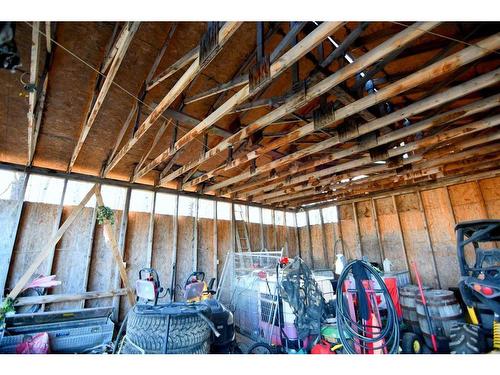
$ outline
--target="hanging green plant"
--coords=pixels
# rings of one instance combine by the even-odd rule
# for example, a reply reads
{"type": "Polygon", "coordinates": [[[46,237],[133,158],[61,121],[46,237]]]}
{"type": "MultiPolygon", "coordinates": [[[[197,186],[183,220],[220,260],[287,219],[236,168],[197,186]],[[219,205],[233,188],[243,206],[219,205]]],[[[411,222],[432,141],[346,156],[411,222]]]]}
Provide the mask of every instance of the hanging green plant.
{"type": "Polygon", "coordinates": [[[4,299],[0,305],[0,330],[4,328],[5,324],[5,318],[7,314],[11,312],[15,312],[14,304],[14,300],[8,297],[4,299]]]}
{"type": "Polygon", "coordinates": [[[115,223],[114,212],[109,207],[105,206],[98,206],[97,213],[97,223],[101,225],[107,222],[111,223],[112,225],[115,223]]]}

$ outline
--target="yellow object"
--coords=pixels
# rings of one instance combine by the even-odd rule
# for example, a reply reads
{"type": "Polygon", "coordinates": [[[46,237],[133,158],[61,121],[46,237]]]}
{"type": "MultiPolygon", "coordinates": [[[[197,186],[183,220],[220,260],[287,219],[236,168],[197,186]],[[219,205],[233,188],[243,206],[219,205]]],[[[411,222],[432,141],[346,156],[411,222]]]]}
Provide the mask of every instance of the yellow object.
{"type": "Polygon", "coordinates": [[[204,286],[201,294],[192,298],[187,300],[187,302],[198,302],[211,298],[211,295],[208,290],[208,286],[206,282],[203,282],[204,286]]]}
{"type": "Polygon", "coordinates": [[[500,351],[500,322],[495,319],[493,323],[493,349],[497,351],[500,351]]]}
{"type": "Polygon", "coordinates": [[[470,320],[471,323],[475,325],[479,325],[479,322],[477,316],[473,307],[471,307],[467,306],[468,313],[470,320]]]}

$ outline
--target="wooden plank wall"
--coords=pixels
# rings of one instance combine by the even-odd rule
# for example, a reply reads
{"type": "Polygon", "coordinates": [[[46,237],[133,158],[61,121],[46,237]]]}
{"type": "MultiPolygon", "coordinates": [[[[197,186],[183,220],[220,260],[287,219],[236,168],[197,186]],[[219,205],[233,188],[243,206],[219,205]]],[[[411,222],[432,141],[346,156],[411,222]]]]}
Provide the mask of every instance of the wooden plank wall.
{"type": "MultiPolygon", "coordinates": [[[[299,242],[302,258],[314,268],[333,267],[336,253],[345,253],[348,258],[366,256],[371,261],[380,262],[382,253],[392,261],[395,270],[407,270],[407,262],[416,261],[425,283],[436,288],[438,282],[444,288],[455,286],[458,280],[458,271],[455,252],[454,223],[458,221],[500,217],[500,177],[425,191],[421,191],[422,206],[420,207],[417,192],[390,197],[345,204],[338,207],[339,222],[310,225],[298,228],[279,225],[264,225],[265,245],[274,251],[274,231],[276,227],[277,250],[287,245],[290,258],[299,255],[299,242]],[[324,256],[324,245],[328,256],[328,263],[324,256]],[[376,208],[376,221],[372,207],[376,208]]],[[[56,248],[52,270],[63,284],[52,290],[53,294],[113,290],[115,265],[111,253],[106,244],[101,226],[97,225],[92,233],[93,208],[87,207],[77,221],[64,235],[56,248]],[[91,250],[89,264],[85,260],[91,250]],[[88,267],[88,283],[84,275],[88,267]]],[[[14,213],[17,202],[0,200],[0,221],[6,229],[0,241],[0,253],[7,253],[9,240],[15,230],[13,252],[6,279],[6,286],[12,288],[36,254],[42,242],[49,237],[57,224],[58,204],[24,202],[18,227],[14,213]]],[[[178,216],[177,284],[181,287],[193,268],[193,252],[197,251],[198,269],[204,271],[208,280],[221,274],[227,253],[231,250],[230,221],[219,218],[217,222],[217,249],[214,248],[214,225],[212,219],[198,218],[198,247],[194,250],[194,216],[178,216]],[[214,266],[215,254],[218,261],[216,270],[214,266]]],[[[124,259],[129,277],[134,284],[140,268],[147,266],[147,245],[150,213],[130,211],[128,215],[128,223],[125,239],[124,259]]],[[[174,216],[155,213],[151,264],[159,272],[162,284],[166,287],[170,287],[174,216]]],[[[250,223],[248,227],[253,251],[260,251],[260,224],[250,223]]],[[[46,305],[47,310],[79,308],[81,301],[46,305]]],[[[113,298],[86,301],[85,306],[92,307],[110,305],[113,298]]],[[[120,318],[124,317],[129,307],[125,297],[120,297],[120,318]]],[[[123,211],[115,210],[115,231],[119,234],[123,211]]],[[[64,206],[62,220],[70,214],[72,206],[64,206]]]]}
{"type": "MultiPolygon", "coordinates": [[[[459,279],[458,266],[456,254],[454,226],[456,222],[480,219],[500,219],[500,176],[451,186],[421,191],[421,206],[419,202],[418,191],[404,194],[374,199],[374,204],[368,199],[356,202],[354,206],[350,203],[338,206],[339,223],[329,223],[324,225],[328,257],[331,264],[335,261],[335,255],[343,252],[350,259],[364,255],[372,262],[380,263],[382,254],[392,262],[394,271],[403,271],[408,269],[407,264],[416,263],[424,283],[432,287],[448,288],[456,286],[459,279]],[[358,232],[354,215],[354,207],[357,214],[358,232]],[[376,210],[376,221],[374,215],[373,206],[376,210]],[[337,245],[334,252],[335,241],[337,245]]],[[[321,225],[311,225],[313,255],[315,268],[321,268],[325,261],[319,259],[322,248],[322,238],[319,234],[321,225]]],[[[298,228],[301,241],[302,258],[307,261],[309,252],[307,226],[298,228]]],[[[416,281],[411,271],[412,281],[416,281]]]]}

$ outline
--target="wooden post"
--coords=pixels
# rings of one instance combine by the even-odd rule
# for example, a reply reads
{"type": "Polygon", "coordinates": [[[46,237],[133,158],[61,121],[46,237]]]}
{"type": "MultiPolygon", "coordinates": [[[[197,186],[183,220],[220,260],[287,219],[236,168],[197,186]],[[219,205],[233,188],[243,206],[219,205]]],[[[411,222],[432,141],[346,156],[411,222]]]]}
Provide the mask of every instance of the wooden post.
{"type": "Polygon", "coordinates": [[[284,217],[285,241],[285,256],[288,257],[289,255],[289,243],[288,241],[289,231],[286,216],[286,211],[284,208],[283,213],[284,217]]]}
{"type": "Polygon", "coordinates": [[[309,211],[305,211],[306,216],[307,230],[309,247],[310,265],[311,269],[314,269],[315,267],[314,262],[313,251],[312,238],[310,224],[309,211]]]}
{"type": "Polygon", "coordinates": [[[295,212],[294,212],[294,218],[295,230],[295,234],[297,246],[297,255],[301,258],[302,258],[300,240],[300,235],[299,230],[297,217],[297,213],[295,212]]]}
{"type": "MultiPolygon", "coordinates": [[[[343,239],[341,224],[341,220],[340,213],[338,210],[338,227],[339,231],[338,236],[339,237],[338,239],[341,245],[342,250],[342,254],[348,259],[349,259],[349,255],[344,246],[343,239]]],[[[339,207],[338,205],[337,208],[339,207]]]]}
{"type": "Polygon", "coordinates": [[[488,219],[490,218],[488,213],[484,198],[479,182],[476,180],[475,179],[475,184],[477,188],[479,194],[480,202],[481,207],[484,213],[484,217],[488,219]]]}
{"type": "Polygon", "coordinates": [[[173,288],[171,291],[171,301],[175,301],[175,290],[176,282],[177,262],[176,263],[177,256],[178,232],[178,212],[179,198],[179,194],[177,194],[176,199],[174,211],[173,233],[172,246],[172,267],[171,284],[170,284],[173,288]]]}
{"type": "Polygon", "coordinates": [[[456,218],[451,200],[449,192],[448,186],[444,186],[444,187],[446,194],[447,202],[449,209],[450,213],[452,215],[454,227],[456,224],[456,218]]]}
{"type": "MultiPolygon", "coordinates": [[[[90,270],[92,257],[93,243],[94,245],[95,230],[97,218],[97,204],[95,204],[92,215],[91,220],[89,231],[89,240],[87,250],[85,257],[85,263],[84,278],[82,284],[82,291],[87,293],[88,289],[89,272],[90,270]]],[[[82,310],[85,306],[85,299],[80,300],[80,307],[82,310]]]]}
{"type": "Polygon", "coordinates": [[[219,280],[218,265],[219,261],[218,260],[218,234],[217,221],[218,223],[217,214],[217,201],[214,200],[213,203],[214,216],[213,223],[213,246],[214,250],[213,263],[215,277],[216,279],[214,287],[217,289],[219,280]]]}
{"type": "MultiPolygon", "coordinates": [[[[128,278],[121,253],[115,235],[113,225],[109,222],[104,222],[103,226],[105,238],[109,245],[116,263],[117,262],[120,275],[123,285],[127,290],[127,294],[128,300],[131,305],[135,305],[135,296],[130,286],[128,278]]],[[[100,190],[100,185],[96,185],[95,192],[98,206],[104,206],[103,199],[100,190]]]]}
{"type": "Polygon", "coordinates": [[[438,270],[436,258],[428,226],[428,222],[423,203],[420,190],[417,190],[416,193],[418,201],[419,207],[420,212],[421,212],[424,225],[424,228],[431,253],[433,262],[433,266],[435,273],[436,284],[440,290],[441,288],[441,283],[438,270]]]}
{"type": "MultiPolygon", "coordinates": [[[[65,193],[67,188],[68,179],[64,179],[62,192],[57,212],[52,235],[56,233],[61,224],[62,216],[63,212],[64,204],[65,193]]],[[[46,269],[44,273],[46,275],[52,275],[53,262],[55,255],[56,248],[55,245],[48,257],[46,269]]]]}
{"type": "Polygon", "coordinates": [[[75,207],[71,214],[62,225],[54,236],[47,242],[33,262],[18,281],[15,286],[9,294],[8,297],[14,300],[19,294],[42,263],[49,256],[52,249],[56,245],[70,225],[74,222],[81,212],[86,204],[91,198],[94,195],[96,184],[89,191],[77,207],[75,207]]]}
{"type": "Polygon", "coordinates": [[[263,251],[264,250],[266,246],[265,245],[264,233],[263,222],[263,216],[262,209],[263,208],[259,207],[260,229],[260,233],[261,251],[263,251]]]}
{"type": "Polygon", "coordinates": [[[271,210],[272,214],[273,228],[274,251],[279,251],[279,247],[278,243],[276,226],[276,222],[275,209],[271,210]]]}
{"type": "Polygon", "coordinates": [[[147,267],[152,267],[152,263],[153,243],[154,238],[155,212],[155,208],[157,195],[157,191],[153,192],[153,199],[152,206],[150,212],[149,224],[148,229],[147,250],[146,249],[147,253],[146,263],[147,267]]]}
{"type": "Polygon", "coordinates": [[[194,208],[195,214],[194,212],[193,229],[193,242],[192,253],[193,257],[192,270],[193,272],[197,271],[198,267],[198,241],[199,235],[198,233],[199,229],[198,224],[199,218],[198,214],[199,208],[198,210],[199,204],[199,198],[195,198],[194,201],[195,201],[194,208]]]}
{"type": "Polygon", "coordinates": [[[410,268],[409,264],[408,255],[406,249],[401,223],[397,206],[395,195],[390,196],[392,197],[393,207],[394,207],[397,218],[399,232],[401,244],[404,254],[405,258],[405,262],[407,267],[408,272],[410,272],[410,268]]]}
{"type": "Polygon", "coordinates": [[[325,266],[327,268],[330,266],[329,257],[328,257],[327,240],[324,225],[324,218],[322,209],[321,208],[319,209],[320,215],[320,220],[322,237],[323,251],[325,266]]]}
{"type": "Polygon", "coordinates": [[[361,258],[363,258],[363,251],[362,247],[360,230],[359,225],[357,214],[357,211],[355,202],[352,202],[353,215],[353,219],[355,224],[356,232],[356,238],[357,246],[359,250],[361,258]]]}
{"type": "Polygon", "coordinates": [[[371,201],[372,209],[372,217],[374,226],[376,230],[377,239],[379,247],[380,260],[381,260],[380,264],[384,264],[383,263],[385,257],[382,240],[380,232],[380,230],[377,211],[375,201],[372,197],[370,200],[371,201]]]}
{"type": "Polygon", "coordinates": [[[6,252],[2,254],[1,258],[3,260],[0,264],[0,293],[3,296],[4,291],[7,280],[8,274],[17,236],[19,231],[19,226],[21,218],[24,205],[24,199],[27,186],[30,174],[28,173],[23,173],[24,178],[22,182],[22,187],[18,199],[16,207],[13,214],[12,219],[15,224],[14,230],[7,234],[7,241],[6,252]]]}
{"type": "MultiPolygon", "coordinates": [[[[131,193],[132,189],[128,188],[126,193],[126,197],[121,221],[120,226],[118,242],[118,246],[120,251],[120,254],[123,258],[125,251],[125,247],[126,235],[128,224],[128,217],[130,205],[131,193]]],[[[116,323],[119,318],[120,300],[120,296],[116,296],[113,298],[112,305],[114,310],[113,313],[113,319],[116,323]]],[[[120,288],[120,277],[117,266],[112,269],[112,278],[113,288],[116,289],[120,288]]]]}

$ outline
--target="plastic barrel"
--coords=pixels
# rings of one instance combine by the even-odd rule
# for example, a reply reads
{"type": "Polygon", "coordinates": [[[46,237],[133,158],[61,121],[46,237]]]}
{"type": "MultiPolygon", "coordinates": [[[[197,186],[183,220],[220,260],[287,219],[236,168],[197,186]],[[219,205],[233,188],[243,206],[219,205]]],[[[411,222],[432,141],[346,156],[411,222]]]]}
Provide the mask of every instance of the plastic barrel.
{"type": "MultiPolygon", "coordinates": [[[[450,330],[456,323],[464,321],[463,313],[461,308],[452,291],[446,290],[428,290],[424,292],[428,308],[429,313],[436,337],[438,345],[439,352],[449,352],[450,330]]],[[[419,324],[427,346],[432,347],[432,343],[429,329],[421,297],[418,293],[416,299],[416,308],[419,324]]]]}

